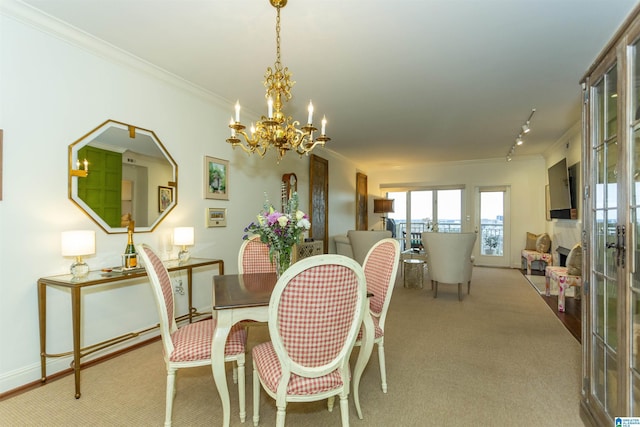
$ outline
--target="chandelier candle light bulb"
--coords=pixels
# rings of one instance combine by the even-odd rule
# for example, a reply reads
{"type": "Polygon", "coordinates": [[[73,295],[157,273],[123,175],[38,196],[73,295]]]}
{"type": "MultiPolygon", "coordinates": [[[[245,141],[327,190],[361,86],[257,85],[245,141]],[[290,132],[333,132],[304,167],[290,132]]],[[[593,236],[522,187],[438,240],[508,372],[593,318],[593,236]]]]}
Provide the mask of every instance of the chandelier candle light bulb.
{"type": "Polygon", "coordinates": [[[310,125],[313,123],[312,120],[313,113],[314,109],[311,101],[309,102],[308,111],[308,124],[310,125]]]}

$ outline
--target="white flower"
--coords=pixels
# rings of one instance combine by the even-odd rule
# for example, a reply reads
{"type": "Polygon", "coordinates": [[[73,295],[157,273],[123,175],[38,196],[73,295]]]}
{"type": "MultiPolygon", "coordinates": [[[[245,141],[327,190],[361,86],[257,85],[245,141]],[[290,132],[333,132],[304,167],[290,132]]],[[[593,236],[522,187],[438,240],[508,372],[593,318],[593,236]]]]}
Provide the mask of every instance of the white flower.
{"type": "Polygon", "coordinates": [[[283,215],[279,217],[278,220],[277,220],[281,227],[286,227],[289,221],[289,218],[285,215],[283,215]]]}
{"type": "Polygon", "coordinates": [[[309,229],[311,224],[310,223],[307,218],[302,218],[297,222],[297,226],[300,227],[301,227],[307,230],[309,229]]]}
{"type": "Polygon", "coordinates": [[[304,218],[305,215],[303,211],[297,210],[296,213],[296,220],[299,221],[304,218]]]}

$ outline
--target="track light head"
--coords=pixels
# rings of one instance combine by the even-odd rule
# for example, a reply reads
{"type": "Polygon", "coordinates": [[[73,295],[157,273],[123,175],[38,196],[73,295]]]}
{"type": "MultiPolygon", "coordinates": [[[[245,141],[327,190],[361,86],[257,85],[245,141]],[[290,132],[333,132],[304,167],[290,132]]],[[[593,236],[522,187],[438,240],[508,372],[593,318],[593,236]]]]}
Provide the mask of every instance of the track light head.
{"type": "Polygon", "coordinates": [[[523,125],[522,126],[522,130],[523,134],[526,134],[530,132],[529,122],[527,122],[523,125]]]}

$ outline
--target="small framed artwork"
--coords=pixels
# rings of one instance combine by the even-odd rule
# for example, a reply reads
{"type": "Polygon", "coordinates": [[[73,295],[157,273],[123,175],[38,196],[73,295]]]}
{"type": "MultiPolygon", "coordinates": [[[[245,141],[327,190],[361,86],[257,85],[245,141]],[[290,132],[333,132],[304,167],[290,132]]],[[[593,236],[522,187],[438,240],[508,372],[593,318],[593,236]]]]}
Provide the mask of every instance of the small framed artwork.
{"type": "Polygon", "coordinates": [[[215,227],[225,227],[227,224],[227,219],[226,208],[207,208],[206,213],[206,225],[208,228],[215,227]]]}
{"type": "Polygon", "coordinates": [[[159,212],[164,212],[171,204],[173,200],[173,189],[170,187],[158,186],[158,206],[159,212]]]}
{"type": "Polygon", "coordinates": [[[204,198],[206,199],[229,200],[229,162],[226,160],[218,159],[213,157],[205,156],[204,169],[204,198]]]}

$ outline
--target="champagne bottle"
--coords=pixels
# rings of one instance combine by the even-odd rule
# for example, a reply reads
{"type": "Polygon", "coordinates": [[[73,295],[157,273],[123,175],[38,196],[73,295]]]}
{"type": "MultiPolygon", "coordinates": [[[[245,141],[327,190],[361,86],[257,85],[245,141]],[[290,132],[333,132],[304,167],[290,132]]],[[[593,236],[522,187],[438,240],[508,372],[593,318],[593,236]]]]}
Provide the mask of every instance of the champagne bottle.
{"type": "Polygon", "coordinates": [[[125,263],[124,268],[133,268],[137,267],[137,256],[135,248],[133,241],[133,237],[134,221],[129,221],[128,230],[128,240],[124,256],[125,263]]]}

